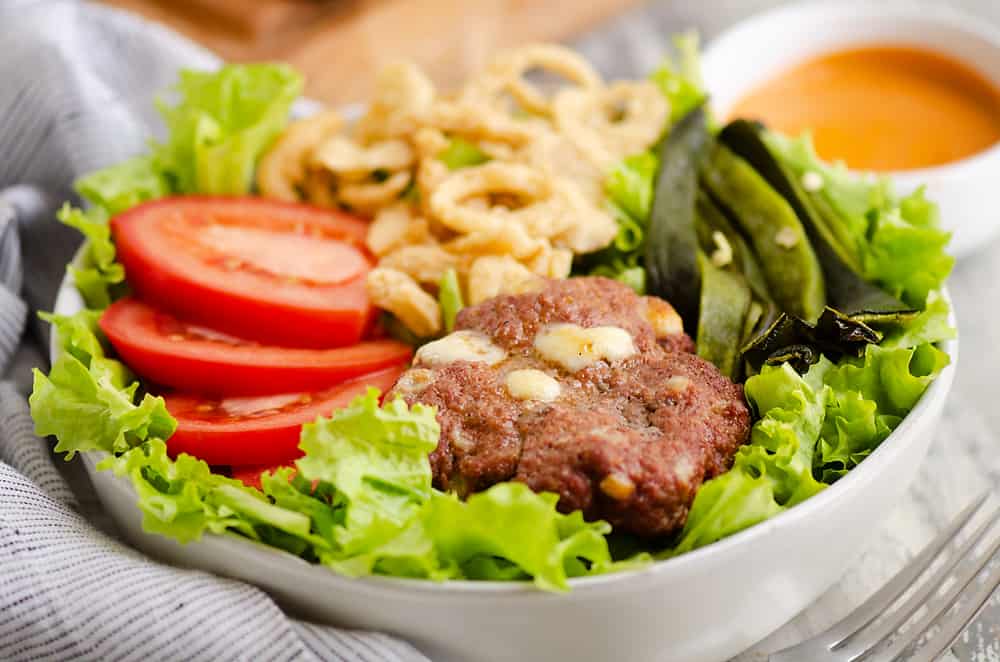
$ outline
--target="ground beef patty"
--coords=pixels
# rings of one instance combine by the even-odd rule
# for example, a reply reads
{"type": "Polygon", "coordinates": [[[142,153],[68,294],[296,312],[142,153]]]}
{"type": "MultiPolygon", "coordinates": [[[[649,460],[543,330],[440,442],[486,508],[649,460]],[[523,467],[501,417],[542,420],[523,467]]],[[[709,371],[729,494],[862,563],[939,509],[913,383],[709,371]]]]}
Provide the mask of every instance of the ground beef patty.
{"type": "Polygon", "coordinates": [[[442,435],[431,461],[436,486],[465,495],[511,479],[524,482],[534,490],[558,493],[560,511],[582,510],[587,519],[606,519],[617,529],[650,538],[671,533],[683,525],[696,491],[703,481],[729,468],[736,449],[747,440],[751,420],[740,388],[692,353],[694,347],[671,306],[658,298],[640,297],[623,284],[599,277],[550,281],[542,292],[495,298],[460,312],[454,334],[424,346],[393,390],[408,401],[437,406],[442,435]]]}

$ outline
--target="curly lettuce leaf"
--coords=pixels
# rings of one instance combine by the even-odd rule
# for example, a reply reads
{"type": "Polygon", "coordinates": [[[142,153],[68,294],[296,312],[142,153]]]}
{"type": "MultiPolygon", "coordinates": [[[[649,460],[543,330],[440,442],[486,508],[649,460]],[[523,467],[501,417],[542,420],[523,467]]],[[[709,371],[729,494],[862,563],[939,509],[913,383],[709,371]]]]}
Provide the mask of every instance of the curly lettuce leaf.
{"type": "Polygon", "coordinates": [[[159,108],[168,130],[168,140],[154,145],[152,157],[154,165],[170,183],[170,189],[176,193],[241,194],[251,191],[253,173],[258,158],[285,127],[291,105],[302,91],[302,76],[288,66],[273,64],[226,65],[216,72],[182,71],[175,91],[180,100],[174,106],[161,102],[159,108]]]}
{"type": "Polygon", "coordinates": [[[145,394],[135,403],[138,384],[123,364],[104,355],[104,350],[95,334],[96,316],[90,311],[85,310],[71,317],[55,316],[50,318],[56,327],[63,352],[47,376],[35,368],[33,389],[29,402],[37,435],[54,435],[57,440],[56,451],[65,453],[68,461],[79,451],[100,450],[112,453],[124,452],[150,438],[167,438],[177,425],[167,411],[163,399],[145,394]]]}
{"type": "Polygon", "coordinates": [[[670,104],[670,115],[671,125],[703,102],[707,96],[702,83],[700,68],[699,37],[696,32],[687,32],[673,36],[672,41],[676,56],[666,58],[662,64],[649,76],[658,86],[670,104]]]}
{"type": "Polygon", "coordinates": [[[80,195],[94,206],[102,209],[107,215],[112,216],[144,202],[171,194],[171,187],[163,171],[157,167],[154,159],[149,155],[135,157],[123,162],[92,173],[79,179],[74,183],[74,187],[80,195]]]}
{"type": "Polygon", "coordinates": [[[357,398],[346,408],[338,411],[331,417],[303,426],[300,447],[306,454],[295,463],[303,479],[329,484],[335,489],[344,509],[342,525],[334,530],[334,540],[345,557],[386,542],[403,530],[430,497],[431,474],[428,456],[436,447],[440,430],[433,408],[418,404],[410,408],[399,398],[379,408],[378,389],[370,388],[366,394],[357,398]]]}
{"type": "Polygon", "coordinates": [[[832,364],[824,358],[801,377],[790,365],[765,366],[761,372],[747,380],[745,388],[748,399],[761,418],[752,429],[750,442],[739,450],[731,470],[705,483],[697,493],[686,523],[677,544],[668,554],[674,555],[712,543],[771,517],[821,491],[826,486],[813,477],[813,454],[826,414],[826,388],[823,384],[823,376],[832,369],[832,364]]]}
{"type": "Polygon", "coordinates": [[[956,338],[957,330],[949,323],[950,307],[948,303],[939,292],[933,291],[928,294],[925,308],[916,318],[904,325],[889,329],[880,345],[884,348],[899,348],[914,347],[926,343],[935,343],[956,338]]]}
{"type": "Polygon", "coordinates": [[[814,460],[815,471],[824,482],[830,483],[840,478],[877,448],[900,423],[916,404],[927,388],[949,362],[949,356],[933,345],[925,342],[914,347],[890,347],[869,345],[863,358],[845,360],[826,375],[825,381],[829,389],[827,413],[814,460]]]}
{"type": "Polygon", "coordinates": [[[868,345],[863,358],[846,360],[827,376],[826,383],[836,391],[856,391],[866,399],[876,402],[881,413],[903,417],[914,407],[926,389],[950,360],[947,354],[931,344],[923,344],[913,348],[888,349],[875,345],[868,345]]]}
{"type": "Polygon", "coordinates": [[[125,276],[124,269],[120,263],[116,262],[116,250],[111,238],[110,228],[108,222],[109,216],[103,207],[95,206],[85,212],[77,208],[71,207],[67,202],[56,215],[59,221],[80,231],[86,239],[86,253],[83,267],[69,266],[68,270],[77,288],[89,308],[102,309],[108,306],[124,286],[125,276]]]}
{"type": "MultiPolygon", "coordinates": [[[[953,268],[955,259],[944,251],[951,235],[937,228],[936,223],[921,216],[916,217],[916,223],[904,215],[902,207],[882,209],[874,215],[863,257],[864,277],[877,283],[909,305],[919,308],[924,308],[929,293],[940,289],[953,268]]],[[[922,189],[903,199],[902,204],[912,203],[923,198],[922,189]]]]}
{"type": "Polygon", "coordinates": [[[452,495],[435,493],[423,525],[432,536],[440,557],[447,563],[452,563],[463,569],[463,575],[484,579],[502,579],[509,575],[514,567],[526,575],[533,577],[536,585],[546,590],[567,590],[567,577],[587,574],[591,566],[606,567],[612,563],[605,536],[612,528],[603,521],[585,523],[580,514],[563,515],[556,510],[557,495],[537,494],[524,484],[510,482],[497,484],[483,492],[471,495],[464,503],[452,495]],[[495,563],[500,558],[506,563],[495,563]]]}
{"type": "Polygon", "coordinates": [[[605,182],[605,192],[609,207],[618,224],[618,231],[610,246],[592,256],[588,273],[592,275],[608,277],[624,283],[641,295],[645,292],[646,270],[639,264],[644,244],[647,224],[652,204],[654,180],[658,166],[658,158],[651,152],[644,152],[626,158],[613,169],[605,182]]]}
{"type": "Polygon", "coordinates": [[[258,491],[244,486],[241,482],[213,472],[206,463],[187,454],[181,454],[173,460],[168,456],[165,443],[160,438],[154,438],[119,455],[109,455],[97,467],[130,479],[139,496],[138,505],[143,514],[143,526],[146,531],[169,536],[183,542],[197,540],[206,531],[217,533],[235,531],[249,538],[297,553],[314,546],[325,547],[326,543],[321,537],[312,535],[308,515],[273,504],[258,491]]]}
{"type": "MultiPolygon", "coordinates": [[[[646,151],[626,158],[613,169],[605,182],[605,192],[608,200],[619,216],[631,219],[638,223],[644,224],[651,212],[654,190],[654,180],[658,166],[658,158],[654,153],[646,151]]],[[[634,249],[641,243],[642,235],[640,234],[637,241],[629,241],[619,248],[626,250],[634,249]]],[[[616,245],[620,241],[616,238],[616,245]]]]}
{"type": "Polygon", "coordinates": [[[902,420],[898,417],[878,413],[878,404],[865,398],[857,391],[831,391],[828,397],[827,411],[814,461],[815,471],[823,482],[831,483],[843,476],[872,452],[902,420]]]}
{"type": "Polygon", "coordinates": [[[607,277],[625,284],[638,294],[643,295],[646,291],[646,273],[645,268],[637,265],[634,261],[628,260],[616,259],[597,266],[591,270],[590,275],[607,277]]]}

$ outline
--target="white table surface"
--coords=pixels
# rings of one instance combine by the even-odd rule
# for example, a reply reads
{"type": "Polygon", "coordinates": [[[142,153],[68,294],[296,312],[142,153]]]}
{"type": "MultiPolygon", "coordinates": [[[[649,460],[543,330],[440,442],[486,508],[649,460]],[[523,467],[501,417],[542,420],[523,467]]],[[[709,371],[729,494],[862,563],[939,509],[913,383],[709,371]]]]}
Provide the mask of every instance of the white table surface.
{"type": "MultiPolygon", "coordinates": [[[[986,488],[1000,485],[1000,409],[995,375],[1000,364],[1000,241],[958,264],[950,283],[961,330],[961,361],[950,403],[937,438],[917,480],[907,496],[869,542],[860,557],[835,588],[790,623],[757,646],[737,658],[737,662],[764,661],[769,653],[804,639],[844,616],[889,578],[961,508],[986,488]]],[[[661,58],[666,35],[692,26],[707,39],[736,20],[781,3],[770,0],[676,0],[656,3],[626,15],[577,42],[580,47],[608,76],[636,76],[653,68],[661,58]]],[[[1000,662],[1000,608],[996,594],[993,603],[943,660],[1000,662]]],[[[100,527],[113,533],[113,527],[101,511],[78,460],[62,465],[85,510],[100,527]]],[[[1000,0],[946,0],[954,4],[1000,24],[1000,0]]]]}

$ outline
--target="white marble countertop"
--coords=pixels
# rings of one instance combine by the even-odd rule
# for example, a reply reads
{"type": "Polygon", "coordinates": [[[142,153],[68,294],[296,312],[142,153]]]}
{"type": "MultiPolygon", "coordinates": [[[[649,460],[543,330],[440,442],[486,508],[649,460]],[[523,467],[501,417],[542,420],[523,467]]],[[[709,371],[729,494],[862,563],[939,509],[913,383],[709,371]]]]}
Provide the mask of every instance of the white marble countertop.
{"type": "MultiPolygon", "coordinates": [[[[741,662],[765,660],[768,653],[799,641],[833,623],[855,607],[897,571],[948,519],[988,486],[996,488],[1000,482],[1000,411],[995,374],[1000,362],[1000,254],[1000,240],[957,265],[950,286],[959,320],[962,358],[945,419],[918,478],[908,495],[870,540],[858,560],[836,586],[792,622],[737,659],[741,662]]],[[[661,58],[667,34],[690,27],[697,28],[706,39],[733,22],[752,13],[780,4],[774,0],[677,0],[653,4],[625,16],[579,42],[579,46],[608,76],[635,76],[653,68],[661,58]]],[[[995,662],[1000,660],[1000,608],[996,594],[992,604],[944,660],[995,662]]],[[[88,480],[77,462],[62,465],[84,508],[103,529],[112,529],[94,499],[88,480]]],[[[955,4],[1000,23],[1000,0],[947,0],[955,4]]]]}
{"type": "MultiPolygon", "coordinates": [[[[995,375],[1000,361],[1000,243],[999,239],[958,264],[949,283],[959,321],[961,353],[955,384],[940,428],[919,476],[906,497],[870,540],[858,560],[835,587],[788,625],[736,659],[741,662],[766,660],[767,654],[800,641],[824,629],[851,611],[887,580],[969,502],[988,487],[997,488],[1000,480],[1000,408],[995,404],[1000,394],[995,375]]],[[[579,47],[609,76],[632,77],[652,69],[662,58],[668,34],[690,28],[697,28],[705,42],[733,23],[752,14],[784,3],[774,0],[666,0],[634,11],[580,40],[579,47]]],[[[997,662],[1000,658],[1000,596],[994,594],[992,602],[943,660],[967,662],[997,662]]],[[[950,4],[1000,25],[1000,0],[936,0],[950,4]]],[[[988,211],[988,201],[984,201],[984,213],[1000,213],[988,211]]]]}

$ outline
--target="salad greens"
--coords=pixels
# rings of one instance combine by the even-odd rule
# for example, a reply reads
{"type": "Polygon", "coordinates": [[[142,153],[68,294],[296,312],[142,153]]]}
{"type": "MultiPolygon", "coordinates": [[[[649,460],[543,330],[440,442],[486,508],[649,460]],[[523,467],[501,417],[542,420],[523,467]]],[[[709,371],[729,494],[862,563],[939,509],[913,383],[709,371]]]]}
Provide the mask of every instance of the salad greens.
{"type": "Polygon", "coordinates": [[[482,164],[490,160],[489,156],[483,152],[474,144],[466,140],[459,138],[452,138],[445,150],[439,155],[439,159],[444,163],[449,170],[455,170],[482,164]]]}
{"type": "MultiPolygon", "coordinates": [[[[176,427],[161,398],[145,393],[126,366],[109,355],[96,323],[103,309],[126,291],[125,273],[117,262],[107,219],[142,202],[177,193],[247,193],[257,159],[281,130],[303,82],[290,68],[272,65],[232,65],[213,73],[184,72],[176,89],[177,104],[160,106],[169,131],[166,141],[152,144],[150,153],[86,176],[76,184],[89,210],[64,207],[58,217],[88,238],[82,267],[69,267],[88,308],[72,316],[50,315],[62,352],[47,376],[37,369],[30,403],[38,434],[56,436],[58,452],[105,451],[100,467],[128,478],[137,490],[146,529],[188,542],[208,532],[234,534],[278,548],[351,576],[374,574],[431,579],[533,580],[543,590],[566,590],[568,578],[624,569],[707,545],[786,510],[836,481],[872,452],[901,421],[949,360],[934,343],[954,337],[947,301],[938,293],[954,262],[943,250],[949,236],[937,228],[936,208],[919,192],[898,199],[883,180],[857,178],[818,159],[807,136],[796,140],[765,131],[763,139],[774,156],[798,181],[851,270],[919,312],[857,340],[857,352],[827,352],[827,345],[779,345],[786,353],[745,380],[745,393],[756,415],[749,443],[740,449],[731,470],[705,483],[697,494],[684,529],[673,539],[639,553],[602,522],[585,522],[580,513],[559,514],[554,494],[537,494],[521,483],[501,483],[464,501],[432,488],[429,455],[440,433],[433,409],[396,400],[381,406],[373,389],[346,408],[303,427],[297,466],[262,475],[260,490],[213,471],[202,461],[184,454],[169,458],[164,441],[176,427]]],[[[656,207],[679,202],[665,191],[684,192],[692,278],[706,283],[706,291],[689,288],[695,316],[725,320],[724,335],[699,331],[699,349],[734,376],[741,371],[736,350],[765,328],[816,335],[846,329],[836,315],[807,330],[779,317],[780,308],[765,275],[770,266],[734,213],[701,185],[700,159],[662,160],[659,147],[625,159],[608,176],[605,192],[620,229],[611,246],[577,263],[577,271],[614,277],[641,292],[660,289],[665,265],[658,248],[677,234],[663,231],[656,207]],[[680,173],[669,187],[661,182],[673,169],[680,173]],[[726,305],[739,298],[739,320],[726,305]]],[[[671,119],[664,144],[682,143],[684,123],[706,100],[697,70],[697,40],[689,34],[674,41],[678,55],[651,75],[671,103],[671,119]]],[[[454,139],[440,157],[449,168],[468,167],[489,158],[473,145],[454,139]]],[[[453,271],[440,283],[439,296],[449,330],[464,302],[453,271]]],[[[701,114],[696,127],[709,137],[715,130],[709,117],[701,114]]]]}
{"type": "Polygon", "coordinates": [[[709,143],[705,123],[705,115],[699,107],[687,115],[673,127],[662,146],[657,176],[655,201],[648,212],[649,236],[644,249],[650,288],[672,303],[689,329],[698,318],[699,304],[698,299],[702,281],[698,258],[699,250],[696,223],[696,202],[698,194],[698,170],[705,157],[709,143]]]}
{"type": "Polygon", "coordinates": [[[456,270],[450,267],[443,275],[439,284],[438,298],[446,333],[450,333],[454,328],[456,317],[464,306],[464,301],[456,270]]]}

